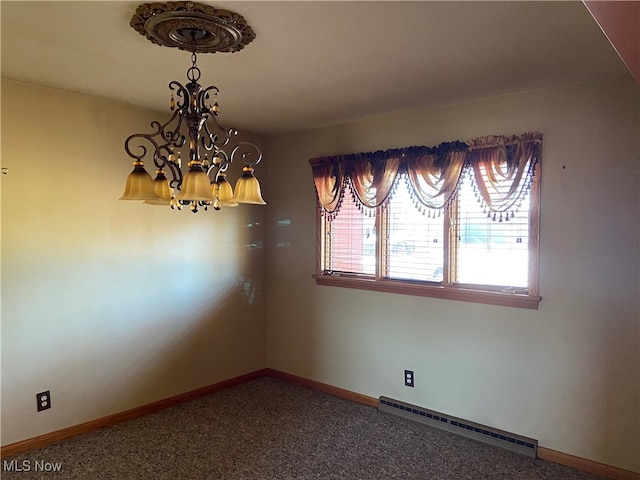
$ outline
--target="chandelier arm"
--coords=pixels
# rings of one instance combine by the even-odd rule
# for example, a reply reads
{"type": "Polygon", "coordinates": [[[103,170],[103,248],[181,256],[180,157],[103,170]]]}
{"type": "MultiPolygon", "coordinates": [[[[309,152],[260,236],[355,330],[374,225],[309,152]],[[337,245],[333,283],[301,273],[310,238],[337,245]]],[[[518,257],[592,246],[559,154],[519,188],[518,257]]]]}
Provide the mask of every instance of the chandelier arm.
{"type": "Polygon", "coordinates": [[[179,190],[182,185],[183,175],[182,171],[178,164],[171,161],[166,161],[165,164],[168,167],[171,174],[170,187],[175,188],[179,190]]]}
{"type": "Polygon", "coordinates": [[[214,154],[221,159],[221,162],[217,164],[213,162],[206,171],[207,175],[210,175],[214,168],[217,169],[216,178],[218,174],[227,170],[230,162],[228,156],[225,151],[220,149],[216,148],[216,153],[214,154]]]}
{"type": "Polygon", "coordinates": [[[210,151],[218,147],[218,134],[212,133],[208,127],[206,120],[203,125],[204,129],[204,134],[201,138],[201,144],[205,150],[210,151]]]}
{"type": "Polygon", "coordinates": [[[221,148],[227,145],[229,141],[228,135],[218,123],[216,118],[210,114],[209,115],[203,125],[204,129],[204,133],[201,139],[202,146],[208,151],[215,150],[215,156],[221,157],[222,161],[221,165],[226,165],[231,161],[229,155],[221,148]],[[209,126],[209,122],[223,135],[222,137],[217,133],[212,132],[209,126]],[[225,140],[221,143],[221,138],[225,140]]]}
{"type": "Polygon", "coordinates": [[[143,145],[136,145],[136,148],[141,150],[141,153],[138,155],[132,152],[128,144],[134,139],[140,137],[145,138],[144,134],[131,134],[125,141],[125,150],[128,155],[132,158],[137,161],[141,161],[145,157],[147,152],[147,148],[143,145]]]}
{"type": "MultiPolygon", "coordinates": [[[[221,173],[224,173],[228,170],[229,166],[229,162],[224,162],[226,163],[222,164],[216,173],[216,178],[217,180],[217,176],[221,173]]],[[[226,154],[225,155],[226,157],[226,154]]]]}
{"type": "MultiPolygon", "coordinates": [[[[238,136],[238,130],[232,127],[227,130],[226,135],[226,139],[224,143],[224,145],[226,145],[230,144],[232,139],[237,136],[238,136]]],[[[235,140],[232,144],[234,145],[238,143],[235,140]]]]}
{"type": "MultiPolygon", "coordinates": [[[[138,155],[133,152],[130,147],[130,143],[135,140],[145,140],[150,143],[153,148],[153,160],[155,165],[160,168],[162,164],[159,164],[158,159],[162,160],[162,156],[160,153],[160,146],[153,137],[160,135],[159,130],[152,134],[142,134],[142,133],[130,135],[125,141],[125,150],[129,156],[138,161],[144,162],[143,160],[146,156],[148,151],[147,147],[141,143],[134,146],[142,152],[138,155]]],[[[153,121],[151,125],[153,128],[154,124],[160,125],[153,121]]]]}
{"type": "Polygon", "coordinates": [[[236,141],[231,153],[230,160],[232,163],[236,158],[239,154],[241,160],[244,164],[250,166],[259,164],[261,161],[263,156],[262,152],[258,146],[250,142],[236,141]],[[254,155],[258,158],[253,161],[251,159],[254,155]]]}
{"type": "Polygon", "coordinates": [[[208,143],[207,141],[207,136],[202,136],[200,139],[201,146],[208,152],[214,150],[215,146],[211,141],[210,138],[208,143]]]}
{"type": "Polygon", "coordinates": [[[213,95],[218,95],[220,91],[219,91],[218,87],[214,86],[210,86],[200,92],[199,97],[199,101],[203,111],[209,114],[217,115],[217,111],[216,111],[211,107],[208,106],[204,103],[211,97],[209,92],[213,91],[213,95]]]}
{"type": "Polygon", "coordinates": [[[182,99],[182,103],[179,99],[177,105],[179,110],[187,110],[189,105],[190,96],[187,90],[180,82],[174,80],[169,83],[169,89],[172,91],[176,91],[176,95],[182,99]]]}
{"type": "Polygon", "coordinates": [[[204,124],[205,131],[210,140],[212,144],[219,148],[223,147],[229,144],[229,134],[219,123],[215,115],[209,114],[204,124]]]}
{"type": "Polygon", "coordinates": [[[182,115],[180,110],[175,110],[170,119],[159,127],[163,139],[167,142],[165,145],[171,145],[177,148],[181,147],[185,144],[186,138],[181,132],[184,117],[182,115]],[[174,120],[178,119],[175,127],[171,128],[167,128],[174,120]]]}
{"type": "Polygon", "coordinates": [[[134,140],[145,141],[151,145],[153,153],[152,158],[155,166],[159,169],[168,166],[173,178],[172,185],[180,185],[182,181],[182,172],[178,166],[169,160],[169,155],[173,146],[179,148],[185,144],[185,137],[179,133],[182,125],[182,117],[179,113],[179,111],[175,111],[166,123],[161,124],[157,121],[151,122],[150,126],[156,130],[147,134],[143,133],[131,134],[125,141],[125,150],[129,156],[133,158],[137,161],[143,161],[149,151],[147,147],[141,143],[134,146],[142,151],[138,155],[131,150],[134,140]],[[177,125],[172,129],[166,128],[178,118],[177,125]],[[162,139],[164,143],[158,143],[157,138],[162,139]]]}

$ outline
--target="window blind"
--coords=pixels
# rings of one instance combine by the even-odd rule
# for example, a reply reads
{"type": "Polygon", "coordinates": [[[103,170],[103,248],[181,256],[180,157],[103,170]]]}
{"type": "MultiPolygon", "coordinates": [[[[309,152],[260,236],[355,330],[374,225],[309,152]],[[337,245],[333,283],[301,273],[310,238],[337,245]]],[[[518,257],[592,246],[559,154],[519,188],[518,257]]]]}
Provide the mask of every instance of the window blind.
{"type": "Polygon", "coordinates": [[[374,275],[376,268],[376,252],[375,217],[366,215],[358,207],[354,201],[350,191],[346,191],[344,195],[339,214],[333,218],[327,219],[326,225],[325,248],[325,270],[332,272],[338,272],[374,275]]]}
{"type": "MultiPolygon", "coordinates": [[[[456,260],[454,264],[454,281],[458,283],[497,286],[526,289],[528,282],[529,241],[529,196],[522,194],[517,213],[501,214],[487,211],[479,201],[469,178],[465,178],[459,187],[457,202],[456,260]]],[[[496,185],[496,194],[504,194],[509,185],[496,185]]]]}
{"type": "Polygon", "coordinates": [[[388,278],[434,282],[442,282],[443,278],[444,232],[443,217],[435,212],[428,211],[423,213],[415,206],[410,194],[405,176],[401,176],[386,209],[387,221],[384,263],[387,269],[385,276],[388,278]]]}

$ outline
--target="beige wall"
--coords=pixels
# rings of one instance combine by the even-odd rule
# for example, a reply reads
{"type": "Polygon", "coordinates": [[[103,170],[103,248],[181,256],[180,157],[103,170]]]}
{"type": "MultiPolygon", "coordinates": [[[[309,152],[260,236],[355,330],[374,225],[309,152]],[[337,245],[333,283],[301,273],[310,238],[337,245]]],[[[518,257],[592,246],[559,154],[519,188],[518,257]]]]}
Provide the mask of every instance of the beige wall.
{"type": "MultiPolygon", "coordinates": [[[[10,169],[2,178],[2,436],[3,445],[124,410],[265,367],[264,230],[266,207],[250,206],[194,214],[118,200],[132,164],[122,145],[130,133],[148,131],[151,120],[164,118],[166,114],[64,92],[2,80],[2,166],[10,169]],[[36,414],[35,393],[50,389],[53,409],[36,414]]],[[[266,171],[256,172],[265,187],[266,171]]],[[[238,177],[237,164],[228,178],[238,177]]]]}
{"type": "Polygon", "coordinates": [[[638,87],[629,78],[620,80],[545,90],[432,109],[269,138],[269,177],[278,179],[279,188],[271,188],[269,210],[267,366],[371,396],[386,395],[456,416],[539,439],[541,446],[640,472],[639,194],[639,150],[638,87]],[[540,306],[538,311],[318,286],[311,277],[315,259],[315,195],[308,159],[313,157],[467,139],[490,134],[515,134],[536,130],[544,133],[541,225],[540,306]],[[416,388],[403,387],[403,369],[415,370],[416,388]]]}
{"type": "Polygon", "coordinates": [[[372,396],[386,395],[538,439],[545,447],[638,471],[640,407],[639,254],[638,87],[626,79],[502,97],[270,138],[266,166],[257,171],[270,206],[194,214],[118,201],[131,165],[121,146],[126,135],[145,130],[159,114],[103,100],[2,80],[2,166],[11,169],[2,180],[2,445],[100,417],[268,366],[372,396]],[[315,257],[315,199],[308,159],[315,156],[427,144],[492,134],[515,134],[536,129],[544,133],[541,244],[541,303],[538,311],[316,286],[311,276],[315,257]],[[36,414],[35,392],[51,389],[54,408],[36,414]],[[416,388],[404,388],[401,375],[406,367],[416,371],[416,388]],[[270,178],[277,178],[279,189],[266,186],[267,168],[270,178]],[[268,237],[266,260],[261,247],[268,237]]]}

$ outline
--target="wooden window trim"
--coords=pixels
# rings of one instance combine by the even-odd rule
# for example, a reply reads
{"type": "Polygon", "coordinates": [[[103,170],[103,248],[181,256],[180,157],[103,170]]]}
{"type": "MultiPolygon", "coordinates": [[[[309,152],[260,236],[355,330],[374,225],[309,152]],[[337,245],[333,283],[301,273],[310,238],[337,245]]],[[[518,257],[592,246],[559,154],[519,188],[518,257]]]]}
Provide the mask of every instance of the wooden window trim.
{"type": "Polygon", "coordinates": [[[376,279],[372,277],[341,274],[313,274],[317,285],[357,289],[364,290],[435,298],[520,308],[537,309],[541,298],[540,296],[497,291],[476,290],[472,288],[460,286],[445,286],[406,281],[386,279],[376,279]]]}

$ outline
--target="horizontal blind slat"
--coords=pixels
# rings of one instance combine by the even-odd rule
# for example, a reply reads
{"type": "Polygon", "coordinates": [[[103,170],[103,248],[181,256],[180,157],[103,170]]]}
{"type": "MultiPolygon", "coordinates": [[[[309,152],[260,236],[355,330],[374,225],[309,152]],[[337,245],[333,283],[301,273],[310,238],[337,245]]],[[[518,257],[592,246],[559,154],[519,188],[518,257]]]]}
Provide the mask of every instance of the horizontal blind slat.
{"type": "Polygon", "coordinates": [[[325,240],[325,271],[365,274],[373,275],[375,271],[375,218],[367,216],[359,210],[352,197],[347,193],[344,198],[339,211],[335,218],[330,221],[326,220],[327,232],[325,240]]]}
{"type": "Polygon", "coordinates": [[[388,216],[386,238],[386,247],[384,254],[387,278],[418,280],[433,282],[442,282],[443,277],[444,219],[434,213],[420,212],[414,203],[409,192],[409,188],[403,178],[398,183],[388,206],[388,216]]]}
{"type": "MultiPolygon", "coordinates": [[[[455,275],[457,283],[526,288],[528,283],[529,237],[529,195],[524,195],[518,209],[514,216],[508,213],[499,214],[484,209],[469,180],[465,179],[460,185],[458,193],[458,209],[457,213],[458,233],[456,240],[458,257],[455,275]]],[[[506,182],[497,186],[496,193],[503,196],[508,192],[509,186],[506,182]]]]}

